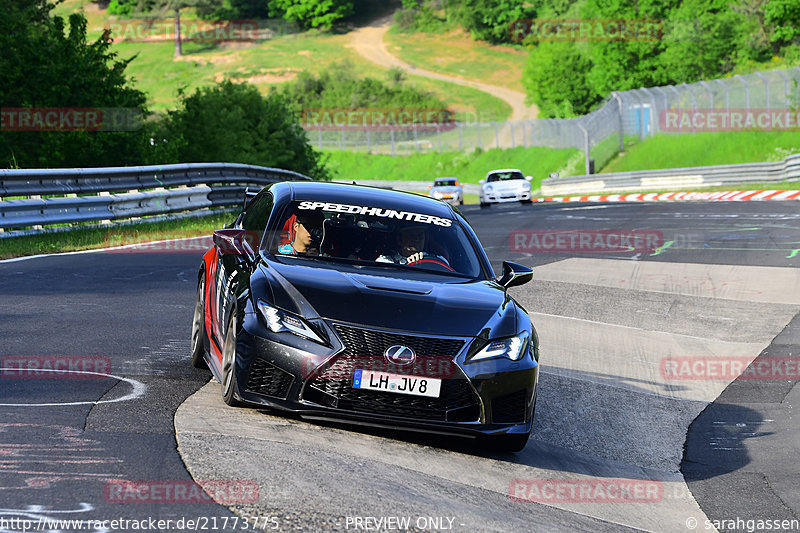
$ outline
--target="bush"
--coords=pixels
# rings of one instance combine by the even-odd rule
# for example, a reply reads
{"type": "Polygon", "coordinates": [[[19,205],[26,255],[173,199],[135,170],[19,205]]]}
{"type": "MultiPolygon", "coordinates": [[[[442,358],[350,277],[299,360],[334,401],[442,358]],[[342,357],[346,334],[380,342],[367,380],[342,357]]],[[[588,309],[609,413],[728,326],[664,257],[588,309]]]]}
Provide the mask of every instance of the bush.
{"type": "MultiPolygon", "coordinates": [[[[145,94],[131,87],[124,74],[128,61],[120,61],[111,49],[111,42],[104,36],[91,43],[86,41],[86,19],[79,13],[71,14],[67,25],[61,17],[50,17],[52,5],[43,0],[32,1],[9,0],[0,11],[0,99],[4,108],[124,108],[135,114],[147,115],[145,94]]],[[[143,131],[0,131],[0,167],[18,166],[23,168],[111,166],[142,163],[144,155],[143,131]]]]}
{"type": "Polygon", "coordinates": [[[273,91],[265,98],[251,85],[234,83],[227,79],[213,87],[200,88],[189,96],[182,96],[180,108],[173,111],[154,128],[150,158],[152,163],[186,162],[232,162],[266,166],[296,171],[316,179],[328,179],[328,172],[320,155],[315,152],[308,142],[306,134],[283,96],[273,91]]]}

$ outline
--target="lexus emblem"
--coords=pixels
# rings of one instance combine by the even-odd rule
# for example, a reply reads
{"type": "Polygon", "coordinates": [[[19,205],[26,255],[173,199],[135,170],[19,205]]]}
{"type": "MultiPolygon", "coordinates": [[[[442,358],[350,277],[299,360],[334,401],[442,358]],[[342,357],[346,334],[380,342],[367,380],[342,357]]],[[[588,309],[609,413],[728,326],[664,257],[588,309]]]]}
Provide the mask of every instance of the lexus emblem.
{"type": "Polygon", "coordinates": [[[385,358],[391,363],[399,365],[405,365],[414,363],[416,356],[415,352],[409,347],[401,345],[393,345],[387,349],[384,353],[385,358]]]}

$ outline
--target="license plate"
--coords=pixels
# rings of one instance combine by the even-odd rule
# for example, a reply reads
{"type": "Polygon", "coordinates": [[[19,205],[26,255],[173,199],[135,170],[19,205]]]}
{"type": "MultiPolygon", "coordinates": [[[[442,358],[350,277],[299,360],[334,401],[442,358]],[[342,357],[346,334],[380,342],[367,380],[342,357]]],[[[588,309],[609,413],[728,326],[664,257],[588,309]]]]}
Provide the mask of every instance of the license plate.
{"type": "Polygon", "coordinates": [[[353,388],[385,391],[394,393],[438,398],[440,394],[441,383],[441,379],[413,376],[402,375],[362,370],[354,370],[353,388]]]}

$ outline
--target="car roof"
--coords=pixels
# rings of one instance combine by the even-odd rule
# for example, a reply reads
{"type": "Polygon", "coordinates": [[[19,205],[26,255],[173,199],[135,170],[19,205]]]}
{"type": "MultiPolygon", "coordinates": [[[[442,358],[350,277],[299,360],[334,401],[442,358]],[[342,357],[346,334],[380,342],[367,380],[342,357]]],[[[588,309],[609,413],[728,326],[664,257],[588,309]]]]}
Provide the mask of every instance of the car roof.
{"type": "Polygon", "coordinates": [[[455,177],[438,177],[434,179],[434,181],[447,180],[457,180],[457,178],[455,177]]]}
{"type": "Polygon", "coordinates": [[[493,170],[489,171],[487,175],[492,174],[498,173],[517,172],[522,173],[520,169],[496,169],[498,170],[493,170]]]}
{"type": "Polygon", "coordinates": [[[296,201],[324,201],[332,203],[348,204],[368,206],[376,206],[403,211],[415,211],[451,219],[455,218],[452,208],[447,204],[431,198],[417,194],[370,186],[325,182],[283,182],[276,185],[272,188],[283,189],[288,186],[290,193],[290,199],[296,201]]]}

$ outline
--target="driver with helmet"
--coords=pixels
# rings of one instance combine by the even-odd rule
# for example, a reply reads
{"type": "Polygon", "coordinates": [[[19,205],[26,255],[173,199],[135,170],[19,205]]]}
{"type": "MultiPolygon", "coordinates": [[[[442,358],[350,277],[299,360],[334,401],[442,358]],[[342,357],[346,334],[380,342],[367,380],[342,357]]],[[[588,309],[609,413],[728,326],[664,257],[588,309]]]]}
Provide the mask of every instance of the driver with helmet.
{"type": "Polygon", "coordinates": [[[398,247],[394,252],[381,255],[374,261],[401,264],[413,264],[421,261],[430,260],[442,263],[449,268],[449,263],[446,258],[439,255],[428,252],[424,250],[426,242],[426,230],[424,226],[418,225],[400,228],[396,235],[396,240],[398,247]]]}

